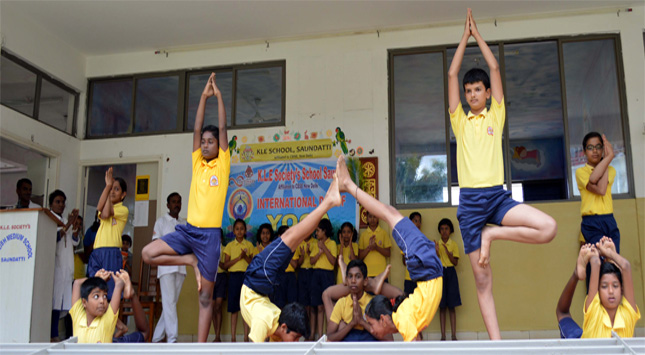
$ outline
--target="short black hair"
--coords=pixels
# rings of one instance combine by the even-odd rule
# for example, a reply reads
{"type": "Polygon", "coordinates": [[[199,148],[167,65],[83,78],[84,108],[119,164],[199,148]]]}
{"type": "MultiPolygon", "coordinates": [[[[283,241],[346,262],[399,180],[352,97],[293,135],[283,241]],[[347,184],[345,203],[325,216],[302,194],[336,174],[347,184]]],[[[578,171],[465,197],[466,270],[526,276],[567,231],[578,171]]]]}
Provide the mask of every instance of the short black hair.
{"type": "Polygon", "coordinates": [[[329,219],[324,218],[319,222],[318,227],[318,228],[322,229],[327,237],[328,238],[332,238],[333,234],[332,225],[329,219]]]}
{"type": "Polygon", "coordinates": [[[440,233],[441,227],[442,225],[446,225],[449,226],[451,234],[452,233],[454,233],[454,228],[453,224],[450,219],[446,218],[442,218],[444,219],[441,219],[438,225],[438,230],[440,233]]]}
{"type": "Polygon", "coordinates": [[[622,287],[623,282],[622,281],[622,274],[619,268],[611,262],[606,261],[602,263],[600,270],[599,277],[599,282],[601,278],[602,280],[602,276],[606,274],[615,274],[619,281],[622,287]]]}
{"type": "Polygon", "coordinates": [[[349,271],[351,268],[358,267],[364,278],[368,278],[368,274],[367,265],[362,260],[358,259],[352,259],[347,266],[346,271],[346,276],[348,275],[349,271]]]}
{"type": "Polygon", "coordinates": [[[289,228],[289,226],[287,225],[283,225],[279,227],[276,233],[277,236],[279,237],[283,235],[289,228]]]}
{"type": "Polygon", "coordinates": [[[600,133],[593,131],[588,133],[584,136],[582,145],[584,151],[586,148],[587,142],[592,138],[598,138],[602,143],[602,136],[600,133]]]}
{"type": "Polygon", "coordinates": [[[122,242],[124,241],[129,243],[130,246],[134,245],[132,243],[132,238],[127,234],[123,234],[122,237],[122,242]]]}
{"type": "Polygon", "coordinates": [[[123,192],[127,192],[127,185],[124,179],[120,177],[117,177],[113,179],[117,182],[118,182],[123,192]]]}
{"type": "Polygon", "coordinates": [[[176,197],[174,196],[178,196],[181,197],[179,193],[178,192],[174,192],[170,194],[169,194],[167,198],[167,203],[170,203],[171,198],[176,197]]]}
{"type": "Polygon", "coordinates": [[[22,178],[17,181],[16,188],[19,189],[21,188],[22,184],[26,183],[32,186],[34,186],[33,185],[30,179],[26,178],[22,178]]]}
{"type": "Polygon", "coordinates": [[[49,195],[49,205],[53,204],[54,199],[59,196],[62,196],[66,201],[66,196],[63,191],[62,191],[58,189],[54,191],[49,195]]]}
{"type": "Polygon", "coordinates": [[[234,228],[236,224],[241,223],[245,228],[246,230],[247,226],[246,223],[243,219],[237,218],[233,224],[233,226],[234,228]]]}
{"type": "Polygon", "coordinates": [[[488,74],[483,69],[479,68],[473,68],[466,72],[463,78],[463,86],[465,91],[465,84],[474,84],[478,82],[482,82],[486,89],[490,89],[490,79],[488,74]]]}
{"type": "Polygon", "coordinates": [[[405,295],[400,295],[394,299],[394,304],[386,297],[382,295],[375,295],[372,299],[368,304],[365,309],[365,314],[371,318],[375,319],[379,319],[381,315],[386,315],[391,316],[393,312],[395,312],[406,297],[405,295]]]}
{"type": "Polygon", "coordinates": [[[415,217],[418,216],[420,218],[421,218],[421,214],[419,212],[415,211],[416,212],[412,212],[409,216],[410,221],[411,220],[415,217]]]}
{"type": "Polygon", "coordinates": [[[201,131],[200,138],[204,136],[203,135],[206,131],[211,132],[216,139],[219,139],[219,128],[213,125],[207,125],[203,127],[201,131]]]}
{"type": "Polygon", "coordinates": [[[103,291],[108,292],[108,285],[106,281],[98,277],[89,277],[82,283],[80,291],[81,295],[81,298],[87,300],[91,292],[96,288],[98,288],[103,291]]]}
{"type": "Polygon", "coordinates": [[[340,240],[340,236],[342,232],[343,229],[347,227],[348,228],[353,232],[351,241],[354,242],[356,242],[358,237],[358,234],[354,226],[351,222],[350,222],[347,221],[342,224],[340,230],[339,228],[338,234],[339,242],[340,240]]]}
{"type": "Polygon", "coordinates": [[[287,328],[287,333],[293,331],[307,338],[309,337],[310,331],[309,323],[309,319],[307,311],[303,305],[294,302],[286,305],[281,311],[278,321],[278,325],[286,324],[287,328]]]}

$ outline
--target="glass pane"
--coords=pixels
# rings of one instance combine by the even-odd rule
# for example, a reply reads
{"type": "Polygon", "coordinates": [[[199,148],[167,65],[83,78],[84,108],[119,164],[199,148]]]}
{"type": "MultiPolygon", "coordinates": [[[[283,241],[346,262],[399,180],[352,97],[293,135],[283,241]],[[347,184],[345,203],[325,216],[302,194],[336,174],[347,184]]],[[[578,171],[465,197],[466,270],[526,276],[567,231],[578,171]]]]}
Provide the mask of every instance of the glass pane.
{"type": "Polygon", "coordinates": [[[257,124],[280,123],[282,119],[283,75],[282,67],[271,67],[269,68],[260,68],[239,70],[237,73],[236,100],[236,112],[235,125],[257,124]]]}
{"type": "MultiPolygon", "coordinates": [[[[470,108],[465,98],[462,82],[464,74],[469,70],[475,68],[480,68],[489,73],[489,69],[486,62],[481,53],[481,51],[478,46],[469,46],[466,49],[458,77],[459,80],[460,94],[461,101],[464,112],[468,113],[470,108]]],[[[450,140],[451,160],[450,164],[452,185],[457,186],[458,184],[458,179],[456,159],[456,142],[454,134],[450,128],[450,140]]],[[[456,51],[456,47],[447,50],[447,63],[449,67],[456,51]]],[[[497,45],[491,45],[490,48],[499,63],[499,49],[497,45]]],[[[490,100],[488,100],[487,107],[490,107],[490,100]]],[[[507,155],[504,151],[504,158],[505,160],[507,155]]],[[[453,202],[455,201],[453,196],[453,202]]],[[[459,203],[453,203],[455,205],[459,203]]]]}
{"type": "MultiPolygon", "coordinates": [[[[188,109],[186,118],[187,124],[186,130],[191,131],[194,129],[195,118],[201,95],[211,73],[205,73],[203,74],[195,74],[189,76],[188,93],[188,109]]],[[[216,84],[218,88],[222,93],[225,108],[227,117],[227,126],[231,126],[232,102],[232,72],[217,72],[216,77],[216,84]]],[[[218,126],[218,114],[217,101],[214,97],[207,101],[205,112],[204,125],[211,125],[218,126]]]]}
{"type": "Polygon", "coordinates": [[[92,87],[92,96],[90,102],[91,112],[90,110],[89,136],[95,136],[115,135],[128,133],[130,125],[132,102],[132,95],[133,79],[127,79],[119,81],[93,82],[92,87]]]}
{"type": "Polygon", "coordinates": [[[521,200],[527,201],[564,199],[568,198],[568,191],[566,171],[565,143],[557,41],[506,45],[504,48],[506,81],[506,98],[507,120],[509,128],[509,148],[511,172],[514,193],[521,192],[521,200]]]}
{"type": "Polygon", "coordinates": [[[0,80],[1,84],[0,91],[0,102],[4,105],[31,117],[33,117],[37,75],[17,64],[6,57],[2,56],[0,62],[0,80]]]}
{"type": "MultiPolygon", "coordinates": [[[[614,39],[599,40],[563,43],[563,52],[567,99],[567,108],[569,131],[569,147],[572,163],[572,176],[575,176],[575,170],[585,165],[586,160],[582,146],[582,140],[585,134],[594,131],[604,134],[614,147],[615,157],[610,164],[616,169],[616,176],[612,189],[612,194],[628,193],[628,179],[624,136],[618,85],[618,78],[615,57],[614,39]]],[[[580,195],[577,186],[573,190],[575,195],[580,195]]]]}
{"type": "Polygon", "coordinates": [[[447,167],[444,86],[443,53],[425,53],[424,54],[398,55],[393,58],[394,98],[395,150],[396,172],[394,186],[396,186],[396,204],[439,202],[448,202],[447,185],[447,167]]]}
{"type": "Polygon", "coordinates": [[[58,129],[71,134],[74,115],[75,99],[74,95],[64,90],[52,83],[43,77],[41,87],[38,119],[58,129]]]}
{"type": "Polygon", "coordinates": [[[177,115],[179,95],[179,76],[170,76],[168,77],[144,78],[136,80],[135,108],[134,132],[149,132],[172,131],[176,130],[177,126],[177,115]]]}

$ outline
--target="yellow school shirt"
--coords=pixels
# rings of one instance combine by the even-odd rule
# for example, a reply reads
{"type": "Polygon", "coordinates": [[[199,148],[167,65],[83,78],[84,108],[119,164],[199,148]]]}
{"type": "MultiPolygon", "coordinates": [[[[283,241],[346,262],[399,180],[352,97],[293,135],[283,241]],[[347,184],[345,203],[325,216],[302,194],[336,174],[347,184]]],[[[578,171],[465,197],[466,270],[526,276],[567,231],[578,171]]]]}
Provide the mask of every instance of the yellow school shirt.
{"type": "MultiPolygon", "coordinates": [[[[329,320],[339,325],[341,321],[343,321],[348,324],[352,321],[353,317],[353,302],[352,295],[350,294],[338,300],[334,307],[329,320]]],[[[358,301],[362,314],[364,314],[366,306],[370,302],[373,297],[366,292],[363,292],[363,295],[358,301]]],[[[365,328],[357,324],[353,329],[361,330],[365,328]]]]}
{"type": "Polygon", "coordinates": [[[608,183],[605,195],[603,196],[594,193],[586,189],[590,176],[594,169],[595,168],[586,163],[585,166],[576,170],[576,179],[581,198],[581,216],[607,214],[613,213],[613,201],[611,193],[611,188],[616,175],[616,171],[612,166],[608,166],[608,183]]]}
{"type": "MultiPolygon", "coordinates": [[[[114,215],[107,219],[100,219],[100,225],[96,235],[93,247],[95,249],[106,247],[116,247],[121,248],[122,244],[122,235],[129,213],[128,208],[124,206],[122,202],[113,205],[114,215]]],[[[101,213],[99,211],[99,218],[101,217],[101,213]]]]}
{"type": "Polygon", "coordinates": [[[445,243],[440,239],[438,241],[438,255],[441,261],[443,267],[452,267],[454,266],[450,260],[443,245],[445,244],[447,249],[452,253],[454,258],[459,258],[459,250],[458,246],[456,242],[449,238],[447,242],[445,243]]]}
{"type": "MultiPolygon", "coordinates": [[[[350,257],[350,249],[349,247],[345,247],[344,249],[343,247],[343,259],[346,265],[348,265],[351,260],[350,257]]],[[[351,251],[352,249],[357,258],[358,256],[358,244],[356,243],[351,243],[351,251]]],[[[342,284],[343,282],[342,276],[340,268],[339,267],[337,274],[337,284],[342,284]]],[[[341,248],[341,244],[338,244],[337,249],[337,255],[341,254],[340,253],[341,248]]]]}
{"type": "MultiPolygon", "coordinates": [[[[410,281],[411,281],[410,275],[409,273],[409,269],[408,271],[407,266],[406,264],[405,271],[405,280],[410,281]]],[[[402,251],[401,254],[403,256],[405,255],[402,251]]]]}
{"type": "MultiPolygon", "coordinates": [[[[377,226],[376,230],[372,231],[369,227],[360,234],[359,243],[359,250],[366,249],[369,245],[370,238],[374,235],[376,236],[375,241],[378,246],[384,248],[391,248],[391,242],[389,234],[379,226],[377,226]]],[[[377,251],[372,249],[363,260],[367,266],[368,270],[368,277],[373,277],[378,275],[384,271],[387,265],[387,258],[377,251]]]]}
{"type": "MultiPolygon", "coordinates": [[[[267,337],[272,336],[279,326],[278,322],[281,310],[270,301],[268,297],[260,295],[244,284],[241,289],[240,302],[240,309],[243,319],[250,327],[249,337],[251,341],[256,343],[265,341],[267,337]]],[[[277,340],[272,337],[272,341],[277,340]]]]}
{"type": "Polygon", "coordinates": [[[457,163],[458,179],[460,188],[478,188],[502,185],[504,181],[504,175],[502,137],[505,119],[505,106],[503,98],[500,104],[492,96],[490,110],[484,109],[479,115],[475,116],[470,112],[466,116],[460,102],[454,113],[450,113],[451,125],[456,138],[457,150],[457,163]]]}
{"type": "Polygon", "coordinates": [[[431,280],[417,282],[417,286],[412,294],[400,304],[396,312],[392,312],[392,320],[397,329],[405,341],[412,341],[416,338],[417,334],[426,328],[435,314],[441,300],[443,284],[442,276],[431,280]]]}
{"type": "MultiPolygon", "coordinates": [[[[241,254],[243,249],[246,249],[246,254],[252,259],[255,248],[252,243],[245,239],[240,242],[235,239],[226,245],[224,250],[224,254],[228,255],[231,260],[238,258],[241,254]]],[[[245,272],[249,264],[245,259],[241,259],[233,265],[227,270],[230,272],[245,272]]]]}
{"type": "Polygon", "coordinates": [[[73,324],[73,334],[78,337],[78,343],[112,343],[113,336],[118,317],[118,312],[114,313],[110,304],[108,303],[106,312],[101,316],[95,318],[89,326],[87,324],[87,316],[86,311],[82,303],[82,299],[79,299],[72,307],[69,312],[71,316],[73,324]]]}
{"type": "Polygon", "coordinates": [[[187,217],[187,222],[195,227],[206,228],[219,228],[221,227],[224,208],[229,181],[230,167],[230,153],[228,149],[224,152],[220,147],[218,157],[208,162],[203,157],[200,149],[195,150],[192,154],[192,165],[193,169],[189,197],[187,217]]]}
{"type": "MultiPolygon", "coordinates": [[[[284,272],[295,272],[295,268],[291,265],[291,261],[284,272]]],[[[296,260],[297,262],[298,258],[296,256],[295,252],[294,255],[291,260],[296,260]]]]}
{"type": "Polygon", "coordinates": [[[600,302],[599,294],[597,293],[588,308],[584,314],[583,333],[582,338],[610,338],[612,329],[621,337],[633,337],[636,322],[642,317],[637,306],[635,311],[627,299],[623,297],[616,313],[613,326],[612,328],[611,321],[607,312],[600,302]]]}
{"type": "Polygon", "coordinates": [[[217,274],[218,273],[225,273],[226,271],[227,270],[222,269],[220,265],[220,263],[223,263],[225,259],[224,254],[224,247],[220,246],[220,261],[218,264],[217,274]]]}
{"type": "MultiPolygon", "coordinates": [[[[324,252],[325,251],[319,250],[318,241],[316,241],[311,247],[311,256],[316,256],[319,252],[322,252],[320,256],[313,267],[315,269],[334,270],[335,264],[331,263],[324,252]]],[[[336,260],[338,254],[337,250],[337,246],[334,240],[327,238],[324,244],[329,251],[336,260]]]]}
{"type": "Polygon", "coordinates": [[[309,245],[310,251],[312,250],[313,246],[313,244],[317,244],[317,239],[316,239],[312,237],[308,240],[310,241],[305,241],[301,242],[295,252],[294,257],[295,259],[299,259],[301,254],[301,249],[304,249],[304,258],[303,262],[300,266],[301,269],[309,269],[312,267],[310,259],[310,255],[314,254],[313,253],[307,254],[306,249],[307,244],[309,245]]]}

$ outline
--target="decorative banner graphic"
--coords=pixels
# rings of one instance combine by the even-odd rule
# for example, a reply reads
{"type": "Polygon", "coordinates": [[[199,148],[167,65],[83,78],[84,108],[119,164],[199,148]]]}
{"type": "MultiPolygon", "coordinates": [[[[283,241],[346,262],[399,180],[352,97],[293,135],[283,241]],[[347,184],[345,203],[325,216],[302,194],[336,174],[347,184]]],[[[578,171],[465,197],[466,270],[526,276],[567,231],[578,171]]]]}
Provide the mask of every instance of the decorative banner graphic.
{"type": "MultiPolygon", "coordinates": [[[[233,224],[237,218],[244,220],[247,225],[247,239],[255,244],[255,235],[259,226],[264,223],[270,223],[275,232],[282,225],[293,226],[317,207],[323,199],[335,173],[336,159],[318,159],[316,160],[282,161],[258,163],[232,164],[222,227],[227,242],[233,239],[233,224]]],[[[356,226],[358,209],[355,198],[348,194],[342,193],[342,206],[330,209],[325,217],[330,219],[335,232],[347,220],[356,226]]]]}
{"type": "Polygon", "coordinates": [[[324,158],[328,158],[332,156],[332,139],[319,139],[317,140],[295,141],[271,143],[249,144],[239,146],[240,163],[250,162],[277,161],[324,158]]]}
{"type": "MultiPolygon", "coordinates": [[[[363,157],[359,158],[360,162],[361,162],[364,180],[361,188],[367,193],[377,199],[378,199],[378,157],[363,157]]],[[[359,214],[360,220],[360,228],[367,228],[367,211],[361,205],[359,214]]]]}

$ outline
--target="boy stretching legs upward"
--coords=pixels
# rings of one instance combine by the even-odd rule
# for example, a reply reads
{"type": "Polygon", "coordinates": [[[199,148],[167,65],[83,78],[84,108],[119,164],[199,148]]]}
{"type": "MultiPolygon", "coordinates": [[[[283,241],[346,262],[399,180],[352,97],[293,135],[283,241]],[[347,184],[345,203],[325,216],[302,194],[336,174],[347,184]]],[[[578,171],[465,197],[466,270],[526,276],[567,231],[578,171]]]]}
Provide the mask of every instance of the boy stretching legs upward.
{"type": "Polygon", "coordinates": [[[230,154],[228,146],[225,109],[221,93],[215,83],[215,73],[212,73],[203,91],[197,111],[193,137],[192,168],[192,178],[190,190],[186,225],[177,225],[175,231],[151,242],[141,251],[145,262],[151,265],[189,265],[193,267],[197,281],[199,298],[198,342],[206,342],[212,318],[212,294],[220,256],[221,240],[221,225],[228,184],[230,169],[230,154]],[[211,125],[203,127],[206,100],[214,95],[218,102],[218,128],[211,125]]]}
{"type": "Polygon", "coordinates": [[[297,224],[291,227],[282,235],[262,250],[251,262],[246,271],[240,298],[240,308],[244,321],[250,325],[249,339],[254,342],[264,342],[269,336],[273,340],[295,342],[302,336],[307,337],[310,330],[307,313],[303,305],[295,303],[288,304],[281,310],[270,301],[268,296],[273,294],[277,286],[277,282],[280,278],[280,274],[284,273],[292,258],[297,247],[317,228],[320,221],[327,211],[333,207],[341,205],[341,197],[339,192],[337,178],[335,174],[325,197],[318,207],[297,224]]]}
{"type": "Polygon", "coordinates": [[[491,340],[501,340],[492,291],[492,275],[489,263],[491,243],[495,240],[506,240],[534,244],[549,243],[555,236],[557,227],[553,218],[534,208],[518,203],[511,198],[511,192],[503,190],[504,176],[502,145],[502,137],[505,119],[505,111],[502,82],[498,62],[478,30],[469,8],[464,33],[455,54],[448,73],[449,83],[449,105],[451,124],[457,143],[457,167],[460,190],[459,205],[457,214],[464,243],[465,252],[469,257],[475,278],[479,304],[484,322],[491,340]],[[490,70],[490,77],[482,70],[478,68],[472,69],[464,75],[463,83],[465,95],[471,110],[467,116],[462,109],[460,97],[458,77],[468,40],[470,36],[474,36],[490,70]],[[486,111],[486,100],[491,97],[491,109],[486,111]],[[497,226],[486,226],[489,222],[497,226]]]}

